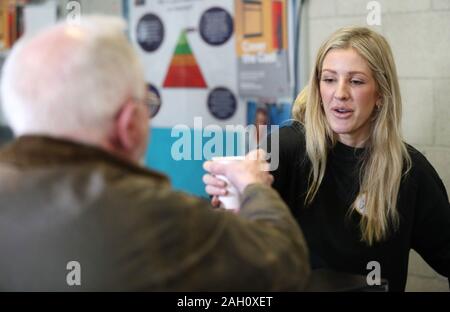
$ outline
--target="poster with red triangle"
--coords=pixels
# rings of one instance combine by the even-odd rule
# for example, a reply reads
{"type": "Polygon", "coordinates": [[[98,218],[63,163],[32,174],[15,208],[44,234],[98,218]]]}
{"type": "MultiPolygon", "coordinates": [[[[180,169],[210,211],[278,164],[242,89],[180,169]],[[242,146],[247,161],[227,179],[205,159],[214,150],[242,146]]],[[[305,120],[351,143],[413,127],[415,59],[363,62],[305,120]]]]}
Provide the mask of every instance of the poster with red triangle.
{"type": "Polygon", "coordinates": [[[163,86],[165,88],[207,88],[207,85],[203,77],[203,75],[191,49],[187,37],[187,31],[183,30],[178,40],[174,55],[171,61],[163,86]]]}

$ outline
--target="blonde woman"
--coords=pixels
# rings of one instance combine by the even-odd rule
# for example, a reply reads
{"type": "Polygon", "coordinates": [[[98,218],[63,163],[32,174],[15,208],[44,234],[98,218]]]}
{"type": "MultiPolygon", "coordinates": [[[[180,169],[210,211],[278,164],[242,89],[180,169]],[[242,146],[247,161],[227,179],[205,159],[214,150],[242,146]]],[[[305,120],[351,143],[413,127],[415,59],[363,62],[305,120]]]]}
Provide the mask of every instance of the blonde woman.
{"type": "MultiPolygon", "coordinates": [[[[382,278],[388,279],[390,291],[403,291],[406,283],[409,253],[411,248],[415,249],[435,270],[446,277],[450,277],[450,210],[448,197],[444,186],[437,173],[422,154],[404,142],[401,135],[401,98],[395,64],[390,47],[383,37],[370,29],[358,27],[349,27],[338,30],[320,47],[307,91],[300,94],[293,109],[293,117],[299,121],[288,127],[280,129],[279,166],[274,175],[274,187],[287,203],[302,229],[310,248],[312,267],[326,267],[338,271],[368,275],[371,261],[379,262],[382,278]]],[[[210,182],[207,188],[210,194],[216,195],[221,188],[211,179],[204,179],[210,182]]]]}

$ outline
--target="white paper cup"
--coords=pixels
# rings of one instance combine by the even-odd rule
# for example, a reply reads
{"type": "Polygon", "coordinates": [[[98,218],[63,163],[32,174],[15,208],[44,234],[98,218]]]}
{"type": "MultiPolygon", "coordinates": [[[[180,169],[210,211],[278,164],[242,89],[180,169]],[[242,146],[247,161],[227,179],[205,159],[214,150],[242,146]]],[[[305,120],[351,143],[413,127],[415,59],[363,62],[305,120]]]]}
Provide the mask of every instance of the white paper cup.
{"type": "MultiPolygon", "coordinates": [[[[226,182],[227,184],[227,195],[217,197],[222,204],[225,209],[239,210],[241,202],[241,194],[234,185],[230,183],[230,182],[225,176],[221,175],[217,175],[216,177],[226,182]]],[[[245,159],[245,156],[228,156],[224,157],[213,157],[211,161],[225,163],[229,163],[235,161],[241,161],[245,159]]]]}

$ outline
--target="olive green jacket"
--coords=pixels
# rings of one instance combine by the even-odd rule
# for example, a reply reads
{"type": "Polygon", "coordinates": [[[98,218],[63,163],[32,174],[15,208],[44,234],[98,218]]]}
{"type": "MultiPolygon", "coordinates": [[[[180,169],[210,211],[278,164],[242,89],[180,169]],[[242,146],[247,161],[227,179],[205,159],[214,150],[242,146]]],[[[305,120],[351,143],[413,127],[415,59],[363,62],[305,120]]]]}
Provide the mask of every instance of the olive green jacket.
{"type": "Polygon", "coordinates": [[[269,187],[255,184],[247,187],[243,195],[243,203],[239,214],[213,208],[207,201],[171,189],[168,179],[162,175],[137,166],[97,148],[55,138],[32,136],[24,136],[2,149],[0,155],[0,290],[87,291],[96,290],[117,291],[260,291],[303,290],[309,274],[308,252],[301,231],[277,193],[269,187]]]}

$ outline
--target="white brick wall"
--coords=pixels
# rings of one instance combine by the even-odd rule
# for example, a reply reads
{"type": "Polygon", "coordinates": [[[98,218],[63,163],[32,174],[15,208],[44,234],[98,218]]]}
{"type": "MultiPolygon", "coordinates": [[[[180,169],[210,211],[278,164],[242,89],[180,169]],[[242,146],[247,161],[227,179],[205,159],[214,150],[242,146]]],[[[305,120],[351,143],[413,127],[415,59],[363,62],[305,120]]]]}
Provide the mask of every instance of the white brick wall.
{"type": "Polygon", "coordinates": [[[431,8],[431,0],[382,0],[378,2],[380,2],[382,6],[384,11],[391,13],[393,12],[402,13],[419,11],[428,10],[431,8]]]}
{"type": "MultiPolygon", "coordinates": [[[[431,8],[431,0],[378,0],[377,2],[380,4],[381,8],[384,13],[392,13],[396,12],[401,13],[428,10],[431,8]]],[[[336,2],[337,14],[342,16],[345,15],[367,15],[367,4],[371,1],[351,0],[335,0],[336,2]]]]}
{"type": "MultiPolygon", "coordinates": [[[[440,146],[450,147],[450,79],[438,79],[434,81],[434,98],[436,109],[436,127],[435,131],[436,135],[436,144],[440,146]]],[[[447,187],[450,192],[450,180],[447,187]]],[[[450,172],[450,165],[448,169],[450,172]]],[[[447,157],[450,159],[450,156],[447,157]]]]}
{"type": "Polygon", "coordinates": [[[354,15],[366,15],[367,10],[366,9],[367,3],[370,1],[350,0],[336,0],[336,11],[337,15],[341,16],[354,15]]]}
{"type": "Polygon", "coordinates": [[[417,144],[424,145],[432,144],[434,140],[434,125],[433,120],[434,116],[433,95],[433,89],[432,80],[426,79],[400,79],[400,87],[402,91],[403,109],[403,133],[407,142],[413,145],[417,144]]]}
{"type": "MultiPolygon", "coordinates": [[[[342,27],[347,26],[353,25],[366,26],[366,17],[364,16],[356,17],[358,16],[348,16],[342,17],[338,17],[328,18],[323,18],[311,19],[309,27],[311,33],[309,35],[309,47],[310,51],[309,56],[309,61],[310,66],[313,66],[316,55],[319,48],[323,41],[335,30],[342,27]]],[[[381,27],[375,26],[373,29],[380,31],[381,27]]]]}
{"type": "Polygon", "coordinates": [[[441,10],[450,9],[450,0],[433,0],[432,5],[433,9],[437,10],[441,10]]]}
{"type": "Polygon", "coordinates": [[[82,14],[92,14],[96,13],[96,14],[100,13],[105,14],[120,16],[122,15],[122,0],[100,0],[102,1],[97,0],[93,1],[92,0],[86,1],[88,0],[82,0],[81,2],[82,14]]]}
{"type": "Polygon", "coordinates": [[[450,151],[448,147],[429,146],[427,147],[423,147],[420,150],[430,162],[438,173],[443,182],[446,187],[447,192],[450,197],[450,160],[449,153],[450,151]]]}
{"type": "Polygon", "coordinates": [[[386,37],[391,45],[395,58],[400,77],[413,77],[417,78],[449,77],[450,73],[450,58],[448,57],[450,49],[450,11],[440,12],[428,11],[428,12],[401,14],[384,14],[382,21],[383,33],[386,37]]]}
{"type": "Polygon", "coordinates": [[[335,0],[315,0],[313,1],[308,1],[307,5],[309,6],[308,11],[308,13],[311,18],[322,17],[330,16],[334,16],[336,11],[335,6],[335,0]]]}
{"type": "MultiPolygon", "coordinates": [[[[387,38],[391,46],[396,61],[403,101],[403,121],[402,125],[406,141],[422,152],[434,167],[445,184],[448,194],[450,190],[450,35],[450,0],[379,0],[382,12],[381,25],[373,27],[387,38]]],[[[332,32],[343,26],[358,25],[367,26],[366,19],[368,12],[366,7],[369,0],[307,0],[307,28],[309,32],[307,39],[308,66],[304,70],[309,73],[320,45],[332,32]]],[[[431,269],[416,253],[412,252],[407,290],[414,291],[448,291],[448,283],[431,269]]]]}

